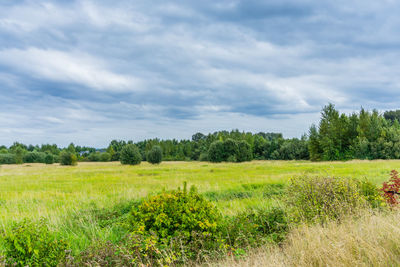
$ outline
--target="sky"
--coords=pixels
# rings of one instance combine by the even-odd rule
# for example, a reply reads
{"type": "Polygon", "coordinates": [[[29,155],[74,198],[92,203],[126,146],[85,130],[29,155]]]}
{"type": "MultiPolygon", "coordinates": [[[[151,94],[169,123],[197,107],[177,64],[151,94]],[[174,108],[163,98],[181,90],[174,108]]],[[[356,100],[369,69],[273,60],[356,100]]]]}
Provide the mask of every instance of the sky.
{"type": "Polygon", "coordinates": [[[189,139],[194,133],[236,129],[254,132],[281,132],[286,137],[298,137],[307,132],[310,125],[318,122],[321,108],[328,103],[334,103],[339,110],[348,113],[362,108],[383,110],[400,109],[400,2],[385,0],[375,1],[361,0],[348,1],[226,0],[207,0],[85,1],[1,0],[0,5],[0,144],[9,145],[16,141],[28,144],[54,143],[63,146],[71,143],[105,148],[112,139],[140,141],[149,138],[166,138],[189,139]]]}

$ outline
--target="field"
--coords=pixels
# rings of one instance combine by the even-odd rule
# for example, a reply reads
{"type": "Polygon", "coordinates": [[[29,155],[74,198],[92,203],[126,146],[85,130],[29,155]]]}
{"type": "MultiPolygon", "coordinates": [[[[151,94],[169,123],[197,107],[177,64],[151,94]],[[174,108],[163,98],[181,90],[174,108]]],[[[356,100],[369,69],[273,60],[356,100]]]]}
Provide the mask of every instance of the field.
{"type": "Polygon", "coordinates": [[[110,230],[102,229],[90,224],[91,217],[85,212],[92,208],[107,208],[128,200],[136,199],[167,189],[174,189],[182,185],[185,180],[190,185],[195,185],[201,193],[211,200],[226,214],[234,214],[245,208],[270,205],[279,205],[285,185],[291,177],[302,175],[316,175],[365,178],[378,185],[383,181],[387,180],[392,169],[400,169],[400,161],[394,160],[380,161],[359,161],[314,163],[306,161],[256,161],[244,163],[223,163],[215,164],[203,162],[164,162],[159,165],[151,165],[145,162],[138,166],[124,166],[117,162],[107,163],[81,163],[77,166],[71,167],[39,164],[3,165],[0,169],[0,222],[3,229],[7,229],[12,221],[18,221],[26,217],[36,219],[40,217],[47,217],[54,227],[72,241],[77,251],[86,248],[94,239],[119,239],[117,235],[110,230]]]}

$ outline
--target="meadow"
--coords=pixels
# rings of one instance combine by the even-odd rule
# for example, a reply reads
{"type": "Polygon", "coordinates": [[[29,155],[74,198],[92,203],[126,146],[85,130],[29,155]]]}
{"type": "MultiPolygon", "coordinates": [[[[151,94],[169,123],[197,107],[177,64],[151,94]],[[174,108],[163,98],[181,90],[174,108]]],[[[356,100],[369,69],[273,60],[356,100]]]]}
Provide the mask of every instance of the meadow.
{"type": "Polygon", "coordinates": [[[121,203],[127,203],[164,190],[175,189],[182,186],[185,181],[190,185],[195,185],[200,193],[210,200],[226,215],[232,215],[248,208],[253,208],[278,205],[287,192],[284,190],[290,178],[303,175],[314,176],[333,176],[366,179],[379,186],[383,181],[387,180],[392,169],[400,169],[400,160],[387,160],[365,161],[356,160],[345,162],[274,161],[256,161],[241,163],[177,162],[163,162],[158,165],[151,165],[146,162],[136,166],[122,165],[118,162],[96,163],[81,163],[77,166],[67,166],[38,164],[2,165],[0,169],[0,221],[2,229],[7,229],[13,221],[20,221],[24,218],[37,219],[41,217],[47,218],[54,229],[59,232],[73,244],[72,250],[82,251],[96,240],[102,239],[114,241],[122,238],[112,229],[99,227],[97,223],[91,223],[94,219],[91,210],[109,209],[121,203]]]}

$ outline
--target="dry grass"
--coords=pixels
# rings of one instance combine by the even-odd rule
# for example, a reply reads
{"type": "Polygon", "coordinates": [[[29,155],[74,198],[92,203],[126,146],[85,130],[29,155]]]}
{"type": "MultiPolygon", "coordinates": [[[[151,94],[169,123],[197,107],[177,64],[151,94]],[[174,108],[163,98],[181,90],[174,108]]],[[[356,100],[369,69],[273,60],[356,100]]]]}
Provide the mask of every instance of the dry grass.
{"type": "Polygon", "coordinates": [[[277,247],[265,248],[260,251],[254,251],[244,260],[238,262],[233,259],[229,259],[219,263],[209,265],[228,266],[400,266],[400,226],[398,222],[400,221],[400,212],[396,211],[389,214],[365,214],[359,219],[349,219],[340,224],[332,222],[323,227],[319,225],[309,226],[303,226],[293,230],[285,243],[281,248],[277,247]]]}

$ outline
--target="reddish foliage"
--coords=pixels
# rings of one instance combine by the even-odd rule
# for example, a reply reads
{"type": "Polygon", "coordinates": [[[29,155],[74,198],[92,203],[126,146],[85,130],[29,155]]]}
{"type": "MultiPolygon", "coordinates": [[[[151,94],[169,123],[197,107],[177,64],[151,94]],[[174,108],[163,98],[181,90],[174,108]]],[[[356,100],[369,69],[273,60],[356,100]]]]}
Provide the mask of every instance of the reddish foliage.
{"type": "Polygon", "coordinates": [[[391,173],[391,177],[389,181],[388,182],[384,182],[382,188],[383,194],[387,202],[392,206],[399,204],[399,200],[398,196],[400,193],[400,179],[396,170],[392,170],[391,173]]]}

